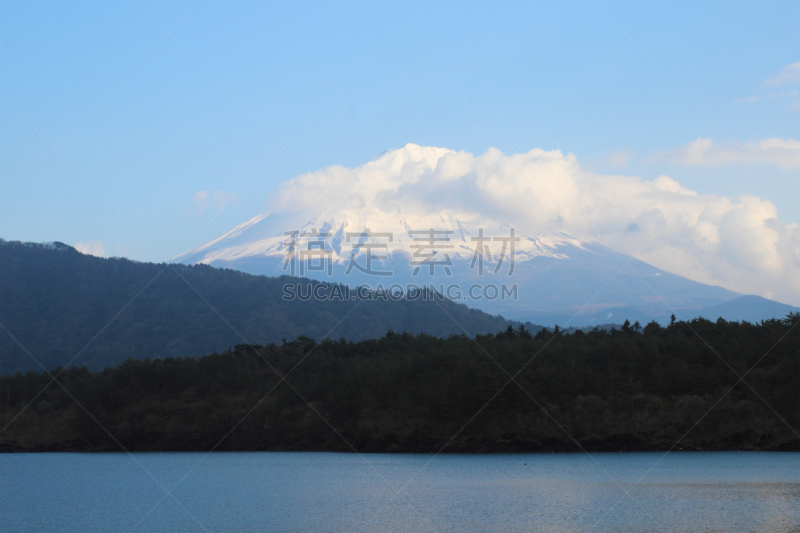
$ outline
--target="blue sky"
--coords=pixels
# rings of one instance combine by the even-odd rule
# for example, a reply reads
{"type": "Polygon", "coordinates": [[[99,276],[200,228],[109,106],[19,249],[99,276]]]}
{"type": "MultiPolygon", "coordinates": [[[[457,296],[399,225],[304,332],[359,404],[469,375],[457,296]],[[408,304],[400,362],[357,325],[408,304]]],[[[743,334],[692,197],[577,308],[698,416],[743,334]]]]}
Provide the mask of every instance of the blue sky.
{"type": "Polygon", "coordinates": [[[783,224],[800,223],[800,167],[735,160],[727,166],[684,164],[663,155],[704,137],[723,143],[800,138],[799,84],[786,68],[800,60],[800,3],[595,2],[563,3],[364,2],[342,3],[224,3],[208,0],[204,2],[0,3],[0,159],[0,237],[13,241],[101,242],[105,253],[152,261],[170,258],[217,235],[266,209],[268,195],[284,180],[332,165],[358,166],[382,152],[410,142],[482,154],[491,146],[510,153],[539,148],[574,153],[586,170],[639,176],[649,181],[664,173],[689,189],[721,196],[754,195],[773,202],[783,224]],[[241,197],[220,213],[219,207],[244,190],[241,197]]]}

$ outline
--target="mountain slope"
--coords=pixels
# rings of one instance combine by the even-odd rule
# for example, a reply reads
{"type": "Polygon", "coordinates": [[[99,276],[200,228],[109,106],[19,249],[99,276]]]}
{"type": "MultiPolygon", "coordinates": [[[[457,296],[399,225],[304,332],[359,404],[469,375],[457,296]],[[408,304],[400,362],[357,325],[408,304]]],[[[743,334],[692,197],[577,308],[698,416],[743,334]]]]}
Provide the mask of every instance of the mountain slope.
{"type": "Polygon", "coordinates": [[[633,308],[647,315],[668,315],[677,310],[689,313],[734,299],[740,295],[730,290],[697,282],[667,272],[601,244],[554,233],[532,236],[516,231],[519,241],[515,246],[513,274],[509,275],[510,252],[497,274],[493,273],[502,247],[494,243],[493,262],[481,276],[473,262],[476,246],[474,238],[482,228],[486,236],[510,236],[508,225],[483,220],[469,229],[457,218],[437,220],[408,220],[398,213],[396,221],[381,219],[368,222],[370,231],[391,233],[392,240],[373,238],[347,241],[347,237],[363,233],[365,229],[347,215],[330,210],[319,214],[299,212],[260,215],[217,238],[177,258],[184,264],[206,264],[255,274],[278,276],[291,273],[288,231],[328,233],[329,237],[300,241],[299,246],[308,246],[308,242],[319,242],[331,256],[331,274],[307,271],[303,274],[315,279],[353,285],[384,283],[457,285],[464,294],[472,284],[517,285],[518,299],[470,300],[469,304],[487,312],[536,323],[539,316],[562,315],[593,315],[602,310],[624,306],[633,308]],[[451,232],[447,245],[453,247],[441,250],[452,260],[451,276],[439,266],[432,277],[424,268],[415,276],[413,270],[415,236],[411,230],[430,227],[451,232]],[[365,243],[387,245],[381,252],[390,256],[374,263],[375,270],[393,272],[391,277],[368,276],[348,268],[354,249],[356,263],[366,265],[365,243]]]}
{"type": "Polygon", "coordinates": [[[389,329],[445,337],[466,332],[470,335],[504,330],[510,322],[447,300],[437,302],[381,299],[352,301],[282,300],[284,283],[298,279],[263,277],[201,265],[192,266],[140,263],[118,258],[104,259],[82,254],[71,247],[56,242],[53,246],[0,241],[0,325],[0,374],[41,368],[10,335],[17,339],[46,369],[65,364],[78,354],[75,364],[99,370],[127,359],[197,356],[227,349],[236,344],[280,342],[283,338],[291,340],[301,335],[321,340],[324,335],[355,340],[380,337],[389,329]]]}
{"type": "Polygon", "coordinates": [[[704,309],[697,315],[711,320],[715,320],[720,317],[726,320],[744,320],[753,323],[772,318],[782,318],[793,312],[800,312],[800,308],[752,295],[748,295],[704,309]]]}

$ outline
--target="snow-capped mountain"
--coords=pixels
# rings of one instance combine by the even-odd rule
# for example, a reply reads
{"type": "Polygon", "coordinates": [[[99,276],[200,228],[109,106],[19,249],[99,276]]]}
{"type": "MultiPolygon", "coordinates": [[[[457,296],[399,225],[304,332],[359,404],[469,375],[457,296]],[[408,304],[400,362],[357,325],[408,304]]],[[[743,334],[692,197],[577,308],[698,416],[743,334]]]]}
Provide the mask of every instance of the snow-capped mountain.
{"type": "Polygon", "coordinates": [[[217,238],[175,258],[183,263],[201,263],[271,276],[294,275],[349,284],[387,287],[432,284],[467,304],[509,318],[536,321],[536,316],[579,313],[587,315],[613,307],[629,307],[654,315],[681,314],[730,300],[740,295],[724,288],[696,282],[667,272],[617,251],[600,240],[572,235],[557,218],[536,225],[520,215],[520,205],[505,212],[487,199],[488,209],[482,209],[481,199],[496,191],[478,186],[493,179],[492,169],[472,170],[473,181],[452,178],[463,174],[454,151],[409,145],[390,151],[355,169],[333,167],[286,182],[272,199],[272,212],[258,215],[217,238]]]}

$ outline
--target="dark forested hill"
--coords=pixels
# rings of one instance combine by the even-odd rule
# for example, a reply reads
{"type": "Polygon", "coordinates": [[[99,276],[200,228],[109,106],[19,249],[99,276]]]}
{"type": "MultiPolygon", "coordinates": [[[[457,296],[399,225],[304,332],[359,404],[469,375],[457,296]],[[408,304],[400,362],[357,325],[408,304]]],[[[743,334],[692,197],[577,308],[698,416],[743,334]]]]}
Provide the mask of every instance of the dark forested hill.
{"type": "Polygon", "coordinates": [[[229,351],[200,358],[130,361],[98,373],[77,367],[52,375],[33,372],[0,379],[0,451],[69,450],[77,451],[162,450],[319,450],[388,452],[593,451],[689,449],[718,450],[800,450],[800,314],[756,324],[698,319],[662,327],[653,322],[646,327],[565,335],[542,331],[533,336],[523,329],[473,338],[458,336],[443,339],[422,335],[388,334],[382,339],[358,342],[324,341],[318,345],[306,339],[268,346],[240,345],[229,351]]]}
{"type": "Polygon", "coordinates": [[[283,300],[283,285],[298,278],[271,278],[200,265],[191,266],[141,263],[119,258],[105,259],[82,254],[70,246],[58,243],[47,245],[0,241],[0,374],[8,375],[20,370],[41,368],[19,345],[23,345],[46,369],[65,364],[78,355],[73,364],[99,370],[128,359],[198,356],[245,343],[264,344],[303,336],[319,339],[326,335],[353,340],[377,338],[390,329],[441,336],[495,332],[505,329],[510,322],[447,300],[438,301],[373,299],[354,301],[283,300]]]}

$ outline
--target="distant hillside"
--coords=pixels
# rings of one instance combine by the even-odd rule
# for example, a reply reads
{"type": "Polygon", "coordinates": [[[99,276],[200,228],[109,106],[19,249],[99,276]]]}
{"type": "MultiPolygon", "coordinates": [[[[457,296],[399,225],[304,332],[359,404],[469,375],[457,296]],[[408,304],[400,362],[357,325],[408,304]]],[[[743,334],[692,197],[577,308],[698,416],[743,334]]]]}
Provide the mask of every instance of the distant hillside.
{"type": "MultiPolygon", "coordinates": [[[[128,359],[198,356],[248,342],[263,344],[304,336],[320,340],[325,335],[352,340],[378,338],[389,330],[444,337],[465,332],[440,309],[441,305],[470,335],[492,333],[506,329],[511,322],[449,301],[368,300],[356,301],[283,301],[283,283],[301,281],[296,278],[271,278],[201,265],[190,266],[141,263],[119,258],[106,259],[85,255],[62,243],[47,245],[0,241],[0,324],[47,368],[64,365],[80,352],[74,364],[100,370],[128,359]]],[[[0,373],[7,374],[41,367],[0,327],[0,373]]]]}
{"type": "Polygon", "coordinates": [[[721,317],[726,320],[746,321],[755,323],[772,318],[781,318],[793,312],[800,312],[799,308],[757,296],[749,295],[737,298],[727,302],[706,308],[699,312],[697,316],[713,320],[721,317]]]}
{"type": "MultiPolygon", "coordinates": [[[[757,296],[748,295],[738,297],[728,301],[701,309],[691,310],[677,309],[673,312],[678,320],[690,320],[696,318],[703,318],[713,321],[722,318],[728,321],[746,321],[752,323],[758,323],[764,320],[781,319],[791,313],[800,312],[800,308],[792,306],[757,296]]],[[[631,323],[639,321],[642,325],[654,320],[664,326],[670,323],[672,311],[660,314],[650,314],[644,311],[629,307],[614,307],[592,314],[583,314],[576,316],[567,314],[553,315],[534,315],[531,319],[538,324],[551,327],[555,325],[583,328],[598,326],[609,323],[622,324],[627,318],[631,323]]]]}

